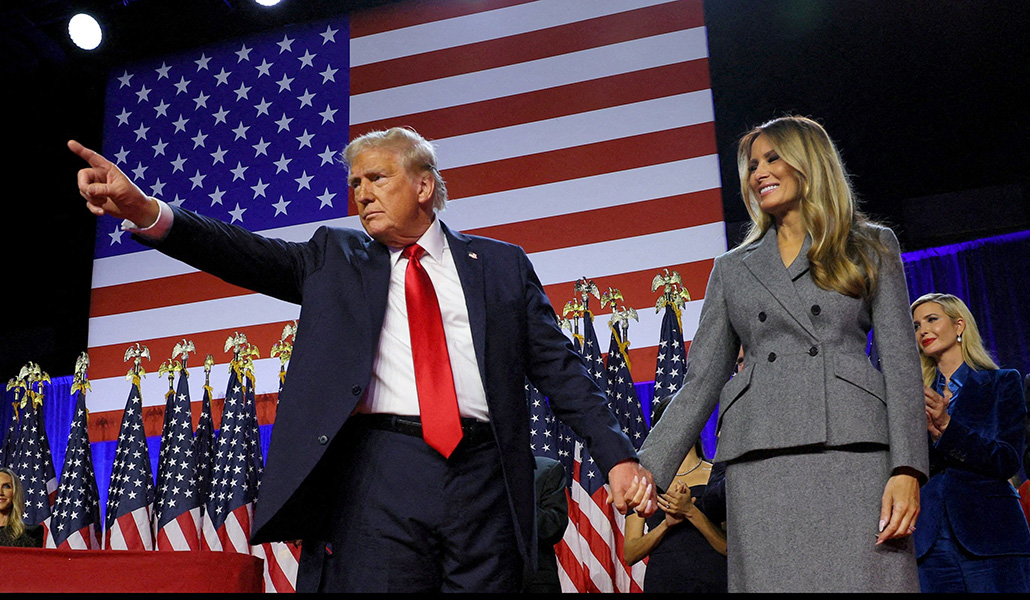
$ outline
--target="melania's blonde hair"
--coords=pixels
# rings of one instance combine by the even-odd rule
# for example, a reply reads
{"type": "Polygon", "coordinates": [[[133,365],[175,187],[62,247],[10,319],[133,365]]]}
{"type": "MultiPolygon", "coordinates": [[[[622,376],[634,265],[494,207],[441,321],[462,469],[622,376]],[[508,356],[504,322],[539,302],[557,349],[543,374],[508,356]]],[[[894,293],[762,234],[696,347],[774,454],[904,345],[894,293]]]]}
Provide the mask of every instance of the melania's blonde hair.
{"type": "Polygon", "coordinates": [[[773,224],[773,218],[761,210],[760,202],[749,186],[751,149],[755,139],[764,134],[779,157],[795,170],[799,183],[801,217],[807,231],[812,236],[812,244],[808,252],[812,278],[819,287],[853,297],[869,297],[875,292],[880,258],[887,251],[871,221],[857,209],[855,196],[838,149],[820,124],[807,117],[787,116],[772,120],[751,130],[741,138],[738,148],[738,168],[742,194],[752,222],[747,235],[741,245],[748,245],[760,239],[773,224]]]}

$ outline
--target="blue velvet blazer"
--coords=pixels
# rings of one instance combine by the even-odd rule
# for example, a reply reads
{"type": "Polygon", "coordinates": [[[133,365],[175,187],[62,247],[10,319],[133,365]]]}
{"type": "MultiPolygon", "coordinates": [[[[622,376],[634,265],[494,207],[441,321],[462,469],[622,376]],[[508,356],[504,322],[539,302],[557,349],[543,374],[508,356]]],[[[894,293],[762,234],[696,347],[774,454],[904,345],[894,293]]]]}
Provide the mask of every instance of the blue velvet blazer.
{"type": "Polygon", "coordinates": [[[1008,480],[1019,471],[1026,442],[1027,407],[1024,400],[1021,377],[1017,371],[1006,369],[977,371],[969,369],[952,411],[950,424],[937,443],[930,442],[929,447],[931,477],[921,490],[921,510],[914,535],[917,556],[922,558],[932,547],[946,518],[961,545],[976,556],[1030,554],[1030,531],[1016,492],[1008,480]]]}

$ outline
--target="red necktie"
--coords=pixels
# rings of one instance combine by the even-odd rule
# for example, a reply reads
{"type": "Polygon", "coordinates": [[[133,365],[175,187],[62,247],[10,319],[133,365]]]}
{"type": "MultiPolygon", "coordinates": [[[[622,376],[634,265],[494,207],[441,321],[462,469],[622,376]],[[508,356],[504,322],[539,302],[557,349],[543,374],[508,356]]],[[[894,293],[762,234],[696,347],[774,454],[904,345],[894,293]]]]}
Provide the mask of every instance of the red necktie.
{"type": "Polygon", "coordinates": [[[409,260],[405,275],[405,292],[413,359],[424,440],[445,457],[449,457],[462,438],[462,430],[455,388],[437,295],[429,277],[419,261],[425,250],[416,244],[406,247],[401,255],[409,260]]]}

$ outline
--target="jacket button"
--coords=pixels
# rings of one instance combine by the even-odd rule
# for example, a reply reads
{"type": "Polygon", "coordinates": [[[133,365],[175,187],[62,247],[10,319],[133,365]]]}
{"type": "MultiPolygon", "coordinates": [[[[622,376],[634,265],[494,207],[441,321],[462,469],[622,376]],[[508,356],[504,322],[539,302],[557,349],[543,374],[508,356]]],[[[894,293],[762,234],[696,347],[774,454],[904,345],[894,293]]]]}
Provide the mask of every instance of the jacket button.
{"type": "Polygon", "coordinates": [[[353,395],[357,396],[361,394],[362,390],[362,387],[358,385],[354,385],[351,390],[353,395]]]}
{"type": "Polygon", "coordinates": [[[809,352],[810,356],[814,356],[818,355],[819,351],[817,347],[815,346],[814,346],[810,348],[809,352]]]}
{"type": "Polygon", "coordinates": [[[766,321],[767,316],[765,312],[759,312],[758,317],[759,321],[762,322],[766,321]]]}
{"type": "Polygon", "coordinates": [[[774,352],[770,352],[770,353],[768,356],[768,361],[770,362],[774,362],[776,359],[776,355],[774,352]]]}
{"type": "Polygon", "coordinates": [[[320,435],[317,439],[317,440],[321,445],[325,445],[328,441],[328,439],[326,435],[320,435]]]}
{"type": "Polygon", "coordinates": [[[821,312],[821,307],[818,305],[813,305],[811,308],[811,313],[816,316],[820,314],[821,312]]]}

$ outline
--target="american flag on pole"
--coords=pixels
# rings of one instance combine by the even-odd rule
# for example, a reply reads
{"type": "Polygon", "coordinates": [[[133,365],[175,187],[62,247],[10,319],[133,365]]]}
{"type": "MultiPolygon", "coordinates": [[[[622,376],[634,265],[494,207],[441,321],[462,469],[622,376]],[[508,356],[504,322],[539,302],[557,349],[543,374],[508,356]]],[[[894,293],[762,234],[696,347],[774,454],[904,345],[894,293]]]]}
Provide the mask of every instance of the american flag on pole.
{"type": "Polygon", "coordinates": [[[24,384],[17,378],[11,378],[7,385],[7,391],[14,390],[13,397],[11,418],[8,424],[2,447],[0,447],[0,465],[9,467],[13,469],[17,462],[17,452],[20,436],[20,424],[19,409],[21,402],[26,390],[24,384]]]}
{"type": "Polygon", "coordinates": [[[78,392],[63,468],[51,519],[50,535],[45,540],[45,547],[67,549],[100,549],[98,532],[102,529],[99,494],[96,482],[87,423],[88,416],[86,408],[85,393],[89,382],[76,380],[72,390],[78,392]]]}
{"type": "Polygon", "coordinates": [[[647,436],[648,428],[630,371],[625,352],[628,347],[628,341],[624,341],[621,334],[616,330],[619,324],[610,324],[612,332],[606,369],[607,373],[607,395],[625,434],[629,437],[635,448],[639,450],[647,436]]]}
{"type": "Polygon", "coordinates": [[[111,477],[106,510],[104,547],[109,550],[154,550],[151,522],[151,514],[154,498],[154,481],[143,423],[140,383],[142,372],[137,366],[130,374],[132,382],[122,419],[111,477]]]}
{"type": "Polygon", "coordinates": [[[679,321],[679,311],[674,304],[666,303],[664,310],[654,377],[655,385],[655,399],[672,395],[680,388],[686,369],[686,351],[679,321]]]}
{"type": "Polygon", "coordinates": [[[200,549],[201,516],[201,502],[196,483],[196,457],[193,447],[194,443],[188,373],[184,359],[180,369],[173,369],[171,373],[179,372],[177,389],[170,390],[166,405],[165,419],[160,448],[153,517],[157,550],[175,550],[184,551],[200,549]]]}
{"type": "Polygon", "coordinates": [[[26,524],[43,524],[44,540],[50,536],[50,520],[58,486],[50,448],[44,425],[43,408],[46,387],[49,385],[49,377],[40,371],[36,365],[29,363],[30,370],[27,378],[25,391],[20,401],[21,413],[21,425],[15,463],[11,466],[22,482],[25,499],[25,509],[22,517],[26,524]]]}
{"type": "Polygon", "coordinates": [[[250,415],[253,411],[253,406],[248,404],[246,389],[247,380],[242,362],[237,358],[230,366],[231,370],[219,432],[216,442],[211,478],[210,494],[207,506],[202,539],[203,549],[251,554],[249,540],[253,510],[253,504],[256,497],[259,477],[252,454],[253,446],[250,415]]]}
{"type": "Polygon", "coordinates": [[[213,461],[215,439],[211,403],[213,392],[209,381],[210,371],[214,362],[213,356],[208,354],[205,364],[205,379],[200,414],[193,441],[193,452],[196,464],[196,484],[198,497],[200,504],[202,517],[206,519],[206,508],[210,498],[211,476],[213,461]]]}
{"type": "MultiPolygon", "coordinates": [[[[585,444],[567,429],[566,433],[574,442],[573,451],[572,482],[569,488],[569,525],[562,540],[556,547],[560,581],[564,592],[641,592],[645,566],[641,563],[629,567],[623,559],[624,518],[607,503],[608,490],[604,474],[590,456],[585,444]]],[[[590,374],[603,390],[607,383],[605,361],[598,347],[592,312],[583,309],[581,348],[590,374]]]]}
{"type": "Polygon", "coordinates": [[[559,421],[550,408],[548,399],[534,386],[527,380],[525,386],[530,412],[530,448],[534,455],[550,458],[562,462],[560,454],[558,430],[559,421]]]}
{"type": "MultiPolygon", "coordinates": [[[[271,542],[252,547],[252,554],[263,559],[264,563],[263,577],[265,592],[291,593],[296,591],[296,580],[299,567],[301,548],[300,543],[288,542],[271,542]]],[[[282,341],[272,348],[272,355],[280,357],[280,374],[279,378],[280,392],[285,379],[286,365],[292,352],[292,342],[286,342],[286,338],[296,333],[296,322],[284,328],[282,341]]],[[[258,464],[259,472],[263,473],[261,441],[257,417],[255,412],[251,426],[253,444],[251,450],[258,464]]],[[[249,401],[254,404],[253,385],[248,388],[249,401]]],[[[260,479],[258,493],[260,493],[260,479]]]]}

